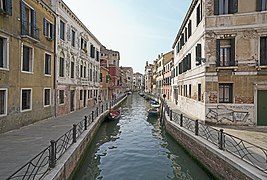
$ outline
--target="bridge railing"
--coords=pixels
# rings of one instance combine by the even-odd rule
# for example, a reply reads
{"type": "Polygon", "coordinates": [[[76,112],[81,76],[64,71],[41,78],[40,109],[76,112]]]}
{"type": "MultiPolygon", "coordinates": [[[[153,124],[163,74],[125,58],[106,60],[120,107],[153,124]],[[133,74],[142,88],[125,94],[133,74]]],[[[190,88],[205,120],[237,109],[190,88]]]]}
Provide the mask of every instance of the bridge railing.
{"type": "Polygon", "coordinates": [[[79,122],[77,124],[73,124],[73,127],[60,137],[56,140],[51,140],[49,145],[42,151],[24,165],[11,175],[6,180],[17,179],[25,179],[29,180],[42,179],[50,170],[56,166],[56,163],[71,146],[76,142],[79,137],[98,116],[116,104],[123,99],[127,95],[122,95],[117,98],[113,100],[104,102],[97,105],[97,107],[93,110],[79,122]]]}
{"type": "Polygon", "coordinates": [[[199,120],[194,120],[181,113],[173,112],[171,108],[166,104],[161,97],[161,102],[163,102],[164,108],[167,112],[168,117],[169,116],[171,121],[175,122],[179,126],[185,128],[193,133],[197,136],[199,136],[217,146],[220,150],[228,152],[255,167],[261,171],[267,174],[267,149],[265,149],[247,141],[234,136],[224,132],[223,128],[219,130],[198,121],[199,120]]]}

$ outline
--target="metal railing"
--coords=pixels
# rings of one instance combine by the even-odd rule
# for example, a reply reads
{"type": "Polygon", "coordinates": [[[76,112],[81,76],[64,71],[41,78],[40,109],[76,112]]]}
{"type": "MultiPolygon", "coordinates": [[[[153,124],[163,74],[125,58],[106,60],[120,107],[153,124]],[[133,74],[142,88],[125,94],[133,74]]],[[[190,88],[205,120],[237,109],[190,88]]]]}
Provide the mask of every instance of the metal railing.
{"type": "Polygon", "coordinates": [[[63,155],[73,144],[77,142],[77,140],[93,121],[102,113],[111,108],[125,97],[127,95],[121,95],[116,99],[99,104],[94,110],[92,110],[90,114],[84,117],[85,118],[76,124],[73,124],[73,127],[60,137],[56,140],[51,140],[49,146],[47,147],[28,162],[7,178],[7,180],[16,179],[24,179],[31,180],[40,179],[44,177],[50,170],[56,166],[56,163],[63,155]]]}
{"type": "Polygon", "coordinates": [[[187,129],[192,132],[197,136],[199,136],[217,146],[221,151],[226,151],[235,156],[255,167],[261,171],[267,174],[267,149],[262,148],[254,144],[224,132],[223,128],[219,130],[199,122],[198,120],[194,120],[188,117],[181,113],[173,112],[169,106],[165,102],[161,97],[161,101],[163,104],[171,121],[175,122],[179,126],[187,129]]]}

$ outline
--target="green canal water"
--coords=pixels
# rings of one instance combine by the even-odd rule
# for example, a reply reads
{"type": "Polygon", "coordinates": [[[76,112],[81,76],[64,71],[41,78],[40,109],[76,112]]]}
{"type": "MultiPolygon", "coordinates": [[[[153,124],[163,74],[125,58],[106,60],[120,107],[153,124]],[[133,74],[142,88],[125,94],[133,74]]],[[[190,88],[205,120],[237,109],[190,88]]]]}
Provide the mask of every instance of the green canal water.
{"type": "Polygon", "coordinates": [[[127,98],[126,102],[122,106],[122,116],[119,120],[115,121],[104,122],[101,126],[92,143],[89,147],[83,160],[77,171],[75,173],[73,179],[78,180],[92,180],[96,179],[113,180],[150,180],[181,179],[192,180],[190,179],[202,180],[211,179],[191,158],[161,127],[158,119],[154,117],[147,118],[147,110],[149,107],[149,103],[136,93],[127,98]]]}

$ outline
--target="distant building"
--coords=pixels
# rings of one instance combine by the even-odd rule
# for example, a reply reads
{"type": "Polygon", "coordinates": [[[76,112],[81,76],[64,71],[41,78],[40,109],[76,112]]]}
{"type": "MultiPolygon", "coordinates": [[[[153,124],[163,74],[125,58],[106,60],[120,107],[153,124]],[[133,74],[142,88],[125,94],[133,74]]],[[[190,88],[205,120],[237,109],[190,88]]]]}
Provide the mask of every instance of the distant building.
{"type": "Polygon", "coordinates": [[[209,122],[221,123],[246,124],[267,125],[267,115],[266,111],[267,107],[266,99],[267,95],[267,36],[266,1],[256,0],[243,1],[201,0],[193,0],[173,43],[174,55],[174,77],[172,86],[174,90],[173,100],[177,103],[178,108],[185,113],[197,119],[209,122]]]}
{"type": "Polygon", "coordinates": [[[70,9],[62,0],[45,0],[59,16],[57,16],[56,41],[56,50],[57,54],[55,79],[56,79],[56,111],[58,115],[63,114],[93,105],[94,103],[94,98],[98,98],[100,83],[99,84],[100,66],[100,50],[101,44],[97,39],[86,27],[70,9]]]}
{"type": "Polygon", "coordinates": [[[109,74],[109,70],[106,68],[102,66],[101,65],[100,80],[100,94],[99,92],[100,98],[103,101],[110,99],[109,98],[108,94],[109,96],[108,90],[109,92],[109,85],[111,78],[111,76],[109,74]]]}
{"type": "Polygon", "coordinates": [[[36,122],[54,115],[54,104],[53,99],[54,95],[54,54],[55,14],[53,10],[42,1],[25,0],[17,1],[0,1],[0,87],[0,133],[36,122]],[[42,23],[46,20],[46,24],[42,23]]]}
{"type": "Polygon", "coordinates": [[[164,94],[166,95],[166,99],[170,100],[172,95],[171,80],[172,75],[171,71],[173,66],[174,56],[173,50],[163,55],[163,79],[162,94],[164,94]]]}
{"type": "Polygon", "coordinates": [[[152,64],[148,64],[148,61],[146,61],[145,72],[144,78],[145,82],[145,92],[150,93],[152,93],[153,83],[153,74],[152,70],[154,65],[152,64]]]}
{"type": "Polygon", "coordinates": [[[133,88],[133,68],[131,67],[121,67],[124,72],[124,73],[126,77],[126,81],[121,83],[123,84],[123,87],[124,85],[126,91],[131,91],[133,88]]]}
{"type": "Polygon", "coordinates": [[[138,72],[136,73],[134,73],[133,76],[133,90],[135,91],[139,91],[139,90],[143,91],[144,89],[144,78],[142,74],[138,72]]]}

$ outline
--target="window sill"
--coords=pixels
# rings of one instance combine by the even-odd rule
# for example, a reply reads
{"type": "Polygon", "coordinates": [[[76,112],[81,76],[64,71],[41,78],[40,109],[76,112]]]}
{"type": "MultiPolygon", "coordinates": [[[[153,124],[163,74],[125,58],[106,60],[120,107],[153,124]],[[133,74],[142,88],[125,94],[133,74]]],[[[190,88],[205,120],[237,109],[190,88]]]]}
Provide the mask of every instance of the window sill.
{"type": "Polygon", "coordinates": [[[221,67],[216,67],[216,71],[223,70],[232,70],[236,71],[238,68],[238,66],[219,66],[221,67]]]}
{"type": "Polygon", "coordinates": [[[44,105],[44,108],[51,107],[51,105],[44,105]]]}
{"type": "Polygon", "coordinates": [[[6,114],[0,114],[0,117],[3,117],[7,116],[7,112],[6,114]]]}
{"type": "Polygon", "coordinates": [[[0,70],[7,71],[9,71],[9,68],[0,68],[0,70]]]}
{"type": "Polygon", "coordinates": [[[21,71],[22,73],[29,74],[35,74],[33,72],[27,71],[21,71]]]}
{"type": "Polygon", "coordinates": [[[51,77],[51,74],[44,74],[45,77],[51,77]]]}
{"type": "Polygon", "coordinates": [[[28,112],[33,110],[31,109],[27,109],[19,111],[23,113],[24,112],[28,112]]]}

